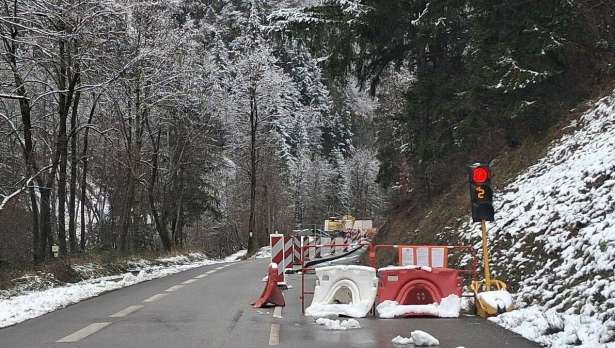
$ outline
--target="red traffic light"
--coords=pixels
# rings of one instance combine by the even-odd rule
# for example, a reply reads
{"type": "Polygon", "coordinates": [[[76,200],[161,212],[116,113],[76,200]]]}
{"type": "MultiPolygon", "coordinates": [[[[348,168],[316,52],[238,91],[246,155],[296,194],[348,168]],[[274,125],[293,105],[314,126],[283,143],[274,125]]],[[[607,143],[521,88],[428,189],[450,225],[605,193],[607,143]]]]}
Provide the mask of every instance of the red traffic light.
{"type": "Polygon", "coordinates": [[[482,167],[477,167],[472,169],[472,181],[477,184],[482,184],[488,181],[490,177],[490,172],[489,168],[480,166],[482,167]]]}

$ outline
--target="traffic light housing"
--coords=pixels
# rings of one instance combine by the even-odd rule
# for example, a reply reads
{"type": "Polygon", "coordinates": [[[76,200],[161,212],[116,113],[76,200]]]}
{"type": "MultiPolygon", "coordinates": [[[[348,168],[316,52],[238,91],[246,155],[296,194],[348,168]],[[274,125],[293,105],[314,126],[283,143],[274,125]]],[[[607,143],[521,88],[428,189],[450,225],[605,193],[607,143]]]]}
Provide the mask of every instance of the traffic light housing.
{"type": "Polygon", "coordinates": [[[474,222],[487,221],[494,221],[493,194],[490,181],[491,177],[491,171],[489,165],[477,163],[469,167],[469,173],[470,193],[472,208],[472,217],[474,222]]]}

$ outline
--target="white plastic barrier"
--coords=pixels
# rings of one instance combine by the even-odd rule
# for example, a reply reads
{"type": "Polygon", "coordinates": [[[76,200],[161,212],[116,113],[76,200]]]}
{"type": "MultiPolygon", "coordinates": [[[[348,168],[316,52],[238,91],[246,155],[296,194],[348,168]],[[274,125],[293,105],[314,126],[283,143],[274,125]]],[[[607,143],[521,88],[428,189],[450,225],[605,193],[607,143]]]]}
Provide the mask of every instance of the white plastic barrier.
{"type": "Polygon", "coordinates": [[[320,317],[334,315],[343,315],[357,318],[366,316],[373,307],[377,293],[378,281],[375,268],[365,266],[349,265],[338,265],[316,268],[316,275],[318,279],[315,289],[311,305],[305,310],[305,314],[309,316],[320,317]]]}

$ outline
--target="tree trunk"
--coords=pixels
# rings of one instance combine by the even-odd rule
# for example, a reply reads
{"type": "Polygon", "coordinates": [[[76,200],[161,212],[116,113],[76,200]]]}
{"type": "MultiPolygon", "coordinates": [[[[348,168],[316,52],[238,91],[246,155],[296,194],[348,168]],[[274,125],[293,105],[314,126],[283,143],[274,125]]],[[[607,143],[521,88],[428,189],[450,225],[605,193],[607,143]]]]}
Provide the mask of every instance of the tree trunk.
{"type": "Polygon", "coordinates": [[[255,252],[257,248],[255,225],[255,212],[257,177],[257,162],[256,139],[258,128],[258,110],[256,100],[256,88],[251,86],[250,93],[250,121],[251,127],[250,134],[251,138],[250,145],[250,204],[249,225],[248,254],[251,254],[255,252]]]}
{"type": "Polygon", "coordinates": [[[101,95],[100,93],[93,101],[88,120],[88,127],[86,127],[84,137],[82,154],[81,158],[82,158],[83,165],[81,183],[81,209],[80,213],[81,217],[80,232],[80,249],[82,252],[85,251],[86,245],[86,236],[85,207],[85,203],[87,200],[87,183],[88,161],[87,156],[88,146],[89,126],[92,122],[98,100],[101,95]]]}
{"type": "Polygon", "coordinates": [[[78,159],[77,148],[77,121],[78,107],[80,99],[80,92],[76,92],[72,107],[71,120],[71,173],[69,187],[69,205],[68,209],[69,213],[69,245],[71,254],[74,254],[78,252],[76,233],[76,192],[78,159]]]}
{"type": "Polygon", "coordinates": [[[167,229],[166,222],[161,221],[160,215],[155,205],[154,194],[155,182],[156,184],[158,169],[158,160],[160,144],[161,131],[159,129],[156,141],[154,141],[153,135],[149,135],[152,142],[152,146],[154,147],[154,151],[152,154],[152,171],[148,188],[148,198],[150,207],[150,211],[154,219],[155,224],[164,249],[169,252],[174,248],[167,229]]]}

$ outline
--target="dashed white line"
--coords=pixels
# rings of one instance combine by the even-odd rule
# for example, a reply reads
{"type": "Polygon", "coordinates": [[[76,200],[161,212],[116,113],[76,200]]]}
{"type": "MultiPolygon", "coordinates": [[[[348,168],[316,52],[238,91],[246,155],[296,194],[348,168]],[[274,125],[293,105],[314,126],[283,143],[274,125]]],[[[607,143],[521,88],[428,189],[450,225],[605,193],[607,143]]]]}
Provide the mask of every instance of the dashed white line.
{"type": "Polygon", "coordinates": [[[188,284],[191,284],[197,281],[197,279],[191,279],[187,280],[181,283],[186,285],[188,284]]]}
{"type": "Polygon", "coordinates": [[[175,285],[165,290],[165,292],[174,292],[184,287],[184,285],[175,285]]]}
{"type": "Polygon", "coordinates": [[[201,279],[207,276],[209,274],[202,274],[195,277],[197,279],[201,279]]]}
{"type": "Polygon", "coordinates": [[[273,312],[273,317],[275,318],[282,319],[282,307],[280,306],[276,306],[273,312]]]}
{"type": "Polygon", "coordinates": [[[154,302],[168,295],[169,294],[160,293],[162,294],[158,294],[154,295],[147,299],[142,302],[148,303],[153,302],[154,302]]]}
{"type": "Polygon", "coordinates": [[[269,341],[269,346],[275,346],[279,345],[279,340],[280,324],[275,324],[275,323],[271,325],[269,341]]]}
{"type": "Polygon", "coordinates": [[[103,322],[99,323],[94,323],[89,325],[84,328],[57,341],[57,343],[68,343],[77,342],[84,338],[93,334],[99,331],[107,326],[111,324],[111,322],[103,322]]]}
{"type": "Polygon", "coordinates": [[[216,270],[209,270],[211,271],[207,271],[206,274],[211,274],[216,272],[216,270]]]}
{"type": "Polygon", "coordinates": [[[224,269],[224,266],[220,267],[215,268],[215,270],[220,270],[224,269]]]}
{"type": "Polygon", "coordinates": [[[126,316],[144,307],[143,305],[133,305],[128,307],[114,314],[110,315],[110,317],[115,318],[121,318],[126,316]]]}

